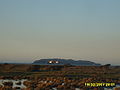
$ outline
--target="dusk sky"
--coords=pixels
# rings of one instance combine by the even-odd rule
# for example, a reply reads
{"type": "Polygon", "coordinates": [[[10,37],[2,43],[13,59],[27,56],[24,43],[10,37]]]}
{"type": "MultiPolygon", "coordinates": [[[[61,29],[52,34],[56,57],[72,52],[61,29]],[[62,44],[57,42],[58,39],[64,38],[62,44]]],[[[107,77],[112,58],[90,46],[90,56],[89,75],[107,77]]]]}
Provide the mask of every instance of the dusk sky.
{"type": "Polygon", "coordinates": [[[80,59],[84,60],[88,60],[99,63],[104,64],[110,63],[113,64],[120,65],[120,0],[0,0],[0,62],[32,62],[37,59],[46,58],[60,58],[80,60],[80,59]]]}

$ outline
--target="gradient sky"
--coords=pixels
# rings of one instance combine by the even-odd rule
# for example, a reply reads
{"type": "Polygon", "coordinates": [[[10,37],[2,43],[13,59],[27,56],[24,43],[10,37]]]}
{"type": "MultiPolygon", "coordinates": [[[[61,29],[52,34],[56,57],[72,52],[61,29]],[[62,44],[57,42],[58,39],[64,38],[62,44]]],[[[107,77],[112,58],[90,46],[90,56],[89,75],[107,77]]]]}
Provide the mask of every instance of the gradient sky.
{"type": "Polygon", "coordinates": [[[37,59],[44,58],[62,58],[79,59],[83,59],[92,61],[104,64],[108,63],[120,65],[120,0],[0,0],[0,62],[31,62],[37,59]]]}

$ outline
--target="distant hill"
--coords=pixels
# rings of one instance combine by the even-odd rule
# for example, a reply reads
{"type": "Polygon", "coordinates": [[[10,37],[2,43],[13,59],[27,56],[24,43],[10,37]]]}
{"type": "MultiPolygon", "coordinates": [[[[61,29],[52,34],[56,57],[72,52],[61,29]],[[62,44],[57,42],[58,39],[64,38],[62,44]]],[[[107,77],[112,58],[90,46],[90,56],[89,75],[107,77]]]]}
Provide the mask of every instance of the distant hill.
{"type": "Polygon", "coordinates": [[[84,60],[79,60],[65,59],[58,59],[54,58],[52,59],[44,59],[36,60],[32,63],[34,64],[47,65],[67,65],[65,64],[75,65],[88,66],[98,66],[102,64],[98,64],[90,61],[84,60]]]}

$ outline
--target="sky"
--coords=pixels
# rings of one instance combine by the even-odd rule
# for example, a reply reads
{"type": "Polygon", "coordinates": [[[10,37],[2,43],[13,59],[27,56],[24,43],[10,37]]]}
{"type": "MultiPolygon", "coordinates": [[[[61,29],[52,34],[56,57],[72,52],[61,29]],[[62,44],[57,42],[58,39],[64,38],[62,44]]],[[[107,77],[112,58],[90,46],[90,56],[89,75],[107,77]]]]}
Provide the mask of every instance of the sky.
{"type": "Polygon", "coordinates": [[[80,59],[84,60],[88,60],[99,63],[103,64],[107,64],[108,63],[116,65],[120,65],[120,0],[0,0],[0,62],[32,62],[35,60],[43,58],[60,58],[80,60],[80,59]]]}

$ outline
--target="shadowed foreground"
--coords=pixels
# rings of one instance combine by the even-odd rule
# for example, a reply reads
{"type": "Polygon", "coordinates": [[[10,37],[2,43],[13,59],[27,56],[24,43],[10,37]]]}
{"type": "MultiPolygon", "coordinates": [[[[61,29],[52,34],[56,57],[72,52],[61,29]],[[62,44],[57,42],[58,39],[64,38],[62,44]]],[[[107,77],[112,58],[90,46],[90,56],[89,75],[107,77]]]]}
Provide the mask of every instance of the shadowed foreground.
{"type": "MultiPolygon", "coordinates": [[[[3,85],[0,85],[0,90],[57,90],[78,90],[76,89],[85,90],[104,90],[104,88],[102,87],[91,87],[85,86],[85,83],[111,83],[120,84],[120,67],[116,66],[113,67],[109,66],[81,66],[63,65],[44,65],[20,64],[0,64],[0,79],[3,80],[9,79],[10,80],[16,80],[27,79],[23,83],[25,86],[24,88],[17,87],[13,87],[13,82],[4,82],[3,85]]],[[[113,90],[120,90],[120,88],[118,87],[113,90]]],[[[21,83],[21,82],[16,83],[20,85],[21,83]]]]}

